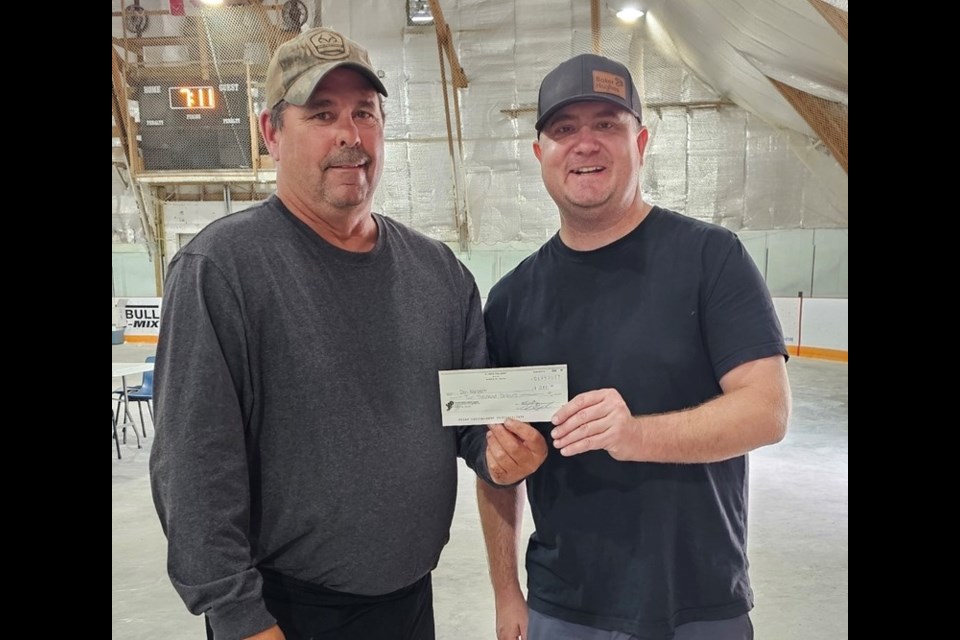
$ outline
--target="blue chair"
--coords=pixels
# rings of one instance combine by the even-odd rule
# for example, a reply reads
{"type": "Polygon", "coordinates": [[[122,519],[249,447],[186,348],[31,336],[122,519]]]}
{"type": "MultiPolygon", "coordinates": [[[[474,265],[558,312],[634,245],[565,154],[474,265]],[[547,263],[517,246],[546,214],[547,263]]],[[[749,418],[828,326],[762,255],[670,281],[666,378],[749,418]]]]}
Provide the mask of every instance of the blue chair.
{"type": "Polygon", "coordinates": [[[121,459],[120,443],[117,431],[117,423],[116,414],[112,411],[112,425],[113,439],[116,444],[118,459],[121,459]]]}
{"type": "MultiPolygon", "coordinates": [[[[149,371],[142,374],[142,381],[140,385],[130,386],[127,387],[127,393],[128,397],[131,402],[137,402],[141,421],[141,429],[145,438],[147,436],[142,411],[142,402],[147,402],[148,410],[153,422],[152,401],[153,371],[149,371]]],[[[123,388],[112,391],[117,400],[116,416],[121,416],[120,409],[123,402],[123,388]]],[[[145,362],[151,363],[156,361],[156,356],[146,356],[145,362]]],[[[124,427],[124,443],[126,440],[126,431],[124,427]]]]}
{"type": "Polygon", "coordinates": [[[145,424],[142,411],[142,403],[146,403],[152,423],[154,419],[152,408],[153,383],[154,371],[143,372],[142,383],[135,391],[128,391],[127,396],[130,402],[136,402],[138,407],[143,434],[146,438],[145,424]]]}
{"type": "MultiPolygon", "coordinates": [[[[148,363],[155,363],[156,360],[156,356],[147,356],[144,361],[148,363]]],[[[142,385],[132,385],[127,387],[127,391],[134,391],[139,389],[142,385]]],[[[114,389],[113,394],[121,398],[123,394],[123,389],[114,389]]]]}

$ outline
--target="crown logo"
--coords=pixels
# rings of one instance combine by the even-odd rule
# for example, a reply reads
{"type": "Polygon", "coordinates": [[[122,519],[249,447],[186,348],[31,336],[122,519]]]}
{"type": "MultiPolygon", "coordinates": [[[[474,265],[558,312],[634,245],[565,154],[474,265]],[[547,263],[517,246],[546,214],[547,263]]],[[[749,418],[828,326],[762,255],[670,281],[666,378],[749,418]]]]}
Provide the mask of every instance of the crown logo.
{"type": "Polygon", "coordinates": [[[332,60],[342,59],[347,57],[347,52],[346,45],[343,38],[337,33],[326,31],[322,31],[313,35],[307,40],[312,53],[316,57],[321,59],[332,60]]]}

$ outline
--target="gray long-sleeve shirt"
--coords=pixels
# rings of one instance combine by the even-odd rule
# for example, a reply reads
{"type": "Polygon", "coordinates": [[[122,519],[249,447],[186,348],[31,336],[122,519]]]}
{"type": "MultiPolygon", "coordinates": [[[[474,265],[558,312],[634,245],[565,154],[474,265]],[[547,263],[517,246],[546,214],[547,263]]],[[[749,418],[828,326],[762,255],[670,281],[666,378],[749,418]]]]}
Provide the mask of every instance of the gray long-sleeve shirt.
{"type": "Polygon", "coordinates": [[[380,235],[373,251],[353,254],[330,245],[289,212],[275,195],[263,204],[216,221],[203,230],[171,260],[164,298],[155,375],[156,436],[150,461],[153,496],[168,542],[168,569],[173,584],[192,613],[207,613],[218,638],[243,637],[274,623],[262,602],[259,566],[339,591],[365,595],[385,594],[410,584],[435,568],[448,537],[455,504],[458,454],[486,480],[484,427],[442,428],[437,371],[486,366],[485,338],[478,291],[472,276],[445,245],[376,214],[380,235]]]}

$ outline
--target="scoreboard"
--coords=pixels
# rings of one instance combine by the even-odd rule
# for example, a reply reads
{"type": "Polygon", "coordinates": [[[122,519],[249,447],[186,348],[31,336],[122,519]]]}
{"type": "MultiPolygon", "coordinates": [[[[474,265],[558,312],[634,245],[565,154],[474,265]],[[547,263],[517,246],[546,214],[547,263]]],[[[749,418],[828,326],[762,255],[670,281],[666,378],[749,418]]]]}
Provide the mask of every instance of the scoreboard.
{"type": "Polygon", "coordinates": [[[251,168],[251,138],[246,79],[237,78],[218,81],[196,80],[175,84],[145,84],[137,89],[140,117],[140,145],[144,170],[194,170],[251,168]]]}

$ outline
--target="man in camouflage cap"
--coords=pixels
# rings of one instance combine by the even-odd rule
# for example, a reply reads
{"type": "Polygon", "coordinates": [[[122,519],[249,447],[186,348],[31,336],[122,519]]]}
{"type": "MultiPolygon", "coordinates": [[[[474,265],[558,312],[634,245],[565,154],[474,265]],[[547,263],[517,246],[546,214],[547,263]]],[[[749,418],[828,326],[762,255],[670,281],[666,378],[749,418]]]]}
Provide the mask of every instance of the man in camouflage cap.
{"type": "Polygon", "coordinates": [[[264,141],[277,166],[276,193],[264,202],[211,223],[175,256],[168,271],[156,365],[156,436],[150,461],[154,500],[168,539],[170,578],[192,613],[205,613],[209,638],[389,640],[433,640],[434,634],[431,576],[447,539],[455,505],[458,455],[486,482],[512,485],[536,469],[546,456],[546,442],[529,424],[514,422],[489,426],[442,427],[437,371],[487,366],[480,294],[472,275],[447,246],[371,210],[384,159],[384,86],[361,45],[326,27],[308,30],[277,48],[266,77],[267,107],[258,119],[264,141]]]}

